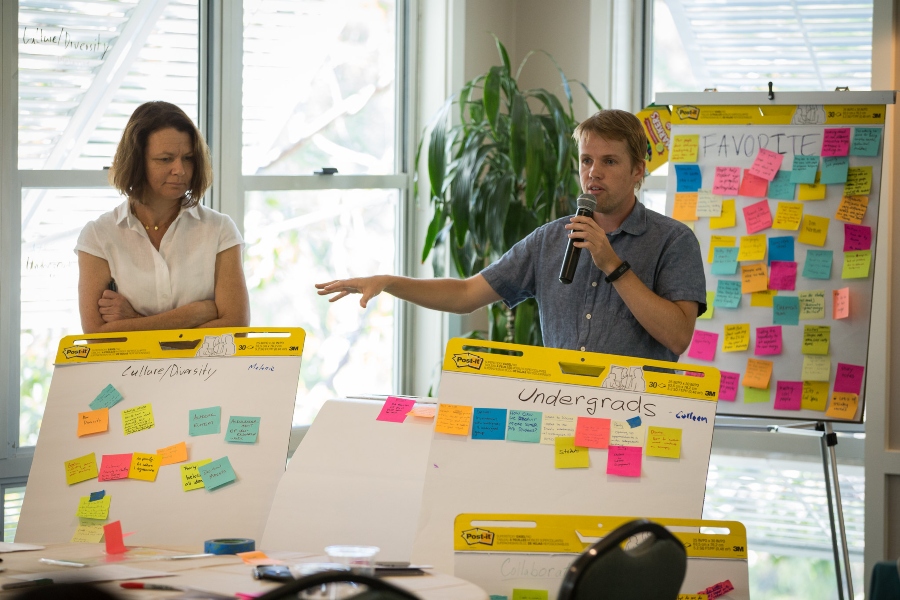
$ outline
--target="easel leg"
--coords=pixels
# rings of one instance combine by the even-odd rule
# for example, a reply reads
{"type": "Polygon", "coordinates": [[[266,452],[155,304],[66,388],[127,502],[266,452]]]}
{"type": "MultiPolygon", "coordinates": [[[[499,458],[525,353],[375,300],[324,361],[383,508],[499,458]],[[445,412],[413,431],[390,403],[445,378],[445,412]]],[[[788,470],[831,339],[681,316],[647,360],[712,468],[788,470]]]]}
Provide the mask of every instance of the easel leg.
{"type": "Polygon", "coordinates": [[[824,435],[820,438],[824,473],[824,479],[827,499],[829,520],[831,531],[835,572],[837,582],[838,600],[844,600],[844,592],[841,571],[841,564],[839,555],[838,542],[835,519],[835,515],[832,496],[831,475],[829,467],[829,447],[826,439],[828,435],[824,435]]]}
{"type": "MultiPolygon", "coordinates": [[[[825,434],[822,441],[827,445],[830,461],[834,491],[838,530],[840,531],[845,575],[847,582],[847,589],[850,600],[853,600],[854,596],[849,551],[846,533],[841,497],[835,446],[837,445],[837,436],[833,431],[831,423],[825,422],[824,427],[825,434]]],[[[834,522],[832,516],[832,527],[834,527],[834,522]]]]}

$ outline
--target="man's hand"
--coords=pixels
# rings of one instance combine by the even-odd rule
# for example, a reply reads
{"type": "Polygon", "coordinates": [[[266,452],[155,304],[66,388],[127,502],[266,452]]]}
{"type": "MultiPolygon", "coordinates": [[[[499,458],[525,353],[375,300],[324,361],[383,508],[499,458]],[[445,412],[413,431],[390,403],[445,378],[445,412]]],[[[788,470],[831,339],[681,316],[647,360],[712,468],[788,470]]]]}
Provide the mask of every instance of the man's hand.
{"type": "Polygon", "coordinates": [[[564,226],[569,232],[569,238],[574,240],[574,247],[587,249],[591,254],[594,264],[607,275],[621,265],[622,261],[612,248],[604,230],[590,217],[582,216],[573,216],[570,223],[564,226]]]}
{"type": "Polygon", "coordinates": [[[367,277],[338,280],[325,283],[314,284],[318,291],[318,295],[323,296],[337,294],[329,298],[329,302],[334,302],[350,294],[361,294],[360,305],[362,308],[366,308],[368,301],[386,289],[390,279],[386,276],[372,276],[367,277]]]}
{"type": "Polygon", "coordinates": [[[102,318],[107,323],[125,319],[137,318],[144,316],[135,311],[128,300],[122,295],[116,292],[109,290],[105,290],[98,301],[99,311],[102,318]]]}

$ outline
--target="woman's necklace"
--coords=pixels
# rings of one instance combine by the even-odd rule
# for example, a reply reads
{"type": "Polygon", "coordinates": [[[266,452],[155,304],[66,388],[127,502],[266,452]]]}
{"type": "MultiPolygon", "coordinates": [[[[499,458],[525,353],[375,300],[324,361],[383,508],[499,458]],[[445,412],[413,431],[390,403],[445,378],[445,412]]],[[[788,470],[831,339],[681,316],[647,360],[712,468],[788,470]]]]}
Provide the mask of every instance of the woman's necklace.
{"type": "MultiPolygon", "coordinates": [[[[153,225],[152,227],[154,231],[158,231],[161,227],[165,229],[169,225],[172,223],[177,216],[180,210],[176,210],[171,217],[157,225],[153,225]]],[[[134,208],[133,203],[131,206],[131,211],[138,220],[147,231],[150,231],[151,226],[144,223],[142,219],[138,216],[134,208]]]]}

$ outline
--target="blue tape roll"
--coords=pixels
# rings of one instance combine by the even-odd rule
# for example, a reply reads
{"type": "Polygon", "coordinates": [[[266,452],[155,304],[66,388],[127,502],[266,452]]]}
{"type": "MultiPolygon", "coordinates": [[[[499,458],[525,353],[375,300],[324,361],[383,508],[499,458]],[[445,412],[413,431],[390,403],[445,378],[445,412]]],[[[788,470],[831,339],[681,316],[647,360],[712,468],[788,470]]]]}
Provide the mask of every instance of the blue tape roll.
{"type": "Polygon", "coordinates": [[[209,554],[224,555],[253,551],[255,550],[255,540],[244,538],[235,538],[233,539],[214,539],[205,541],[204,546],[204,552],[209,554]]]}

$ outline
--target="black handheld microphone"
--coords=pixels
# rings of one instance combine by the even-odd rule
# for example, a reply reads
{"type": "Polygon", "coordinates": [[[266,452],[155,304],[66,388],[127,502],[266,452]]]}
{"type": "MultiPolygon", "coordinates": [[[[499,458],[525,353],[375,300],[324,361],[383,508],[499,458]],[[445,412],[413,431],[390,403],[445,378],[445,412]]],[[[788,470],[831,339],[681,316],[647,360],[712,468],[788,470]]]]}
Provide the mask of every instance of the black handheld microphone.
{"type": "MultiPolygon", "coordinates": [[[[581,248],[573,246],[576,239],[570,238],[567,244],[559,278],[562,283],[569,284],[572,282],[581,252],[581,248]]],[[[577,199],[577,207],[576,216],[584,216],[591,217],[596,207],[597,202],[594,195],[585,193],[580,195],[577,199]]]]}

